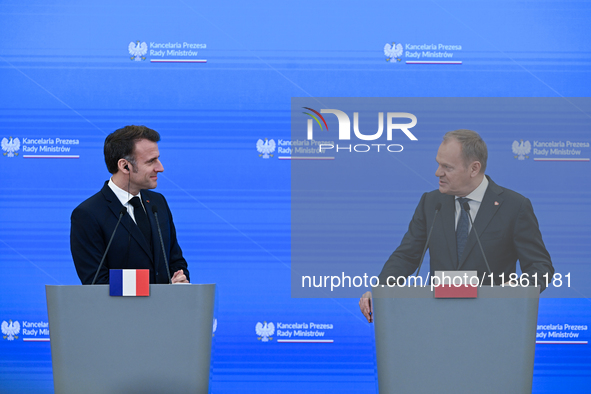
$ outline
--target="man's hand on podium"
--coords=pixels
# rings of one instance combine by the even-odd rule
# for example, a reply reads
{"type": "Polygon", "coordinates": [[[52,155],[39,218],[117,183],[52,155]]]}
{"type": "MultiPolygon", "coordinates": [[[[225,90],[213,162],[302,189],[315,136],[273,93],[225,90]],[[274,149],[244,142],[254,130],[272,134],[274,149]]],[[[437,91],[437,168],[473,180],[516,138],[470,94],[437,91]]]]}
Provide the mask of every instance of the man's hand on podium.
{"type": "Polygon", "coordinates": [[[186,277],[183,270],[181,269],[177,271],[176,271],[171,279],[171,280],[173,284],[178,283],[189,283],[189,282],[186,277]]]}
{"type": "Polygon", "coordinates": [[[372,294],[369,290],[368,292],[364,293],[360,299],[359,303],[360,309],[364,316],[365,316],[369,323],[373,323],[373,315],[372,298],[372,294]]]}

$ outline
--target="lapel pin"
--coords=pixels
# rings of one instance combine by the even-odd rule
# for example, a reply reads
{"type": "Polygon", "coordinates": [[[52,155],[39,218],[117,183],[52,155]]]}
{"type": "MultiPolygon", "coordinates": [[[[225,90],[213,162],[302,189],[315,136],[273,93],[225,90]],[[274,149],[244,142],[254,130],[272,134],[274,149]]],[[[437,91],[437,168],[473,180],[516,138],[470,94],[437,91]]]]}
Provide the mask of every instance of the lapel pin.
{"type": "MultiPolygon", "coordinates": [[[[150,201],[148,200],[145,201],[148,203],[150,203],[150,201]]],[[[498,203],[495,204],[498,205],[498,203]]]]}
{"type": "Polygon", "coordinates": [[[495,201],[494,204],[496,206],[500,205],[499,204],[499,202],[495,201]]]}

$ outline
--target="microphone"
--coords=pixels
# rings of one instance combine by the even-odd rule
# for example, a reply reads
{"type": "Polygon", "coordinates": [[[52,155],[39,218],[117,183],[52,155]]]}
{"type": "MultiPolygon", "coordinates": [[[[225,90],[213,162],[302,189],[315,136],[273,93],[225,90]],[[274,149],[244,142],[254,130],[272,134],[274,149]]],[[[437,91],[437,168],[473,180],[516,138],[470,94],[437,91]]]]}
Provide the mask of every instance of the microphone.
{"type": "Polygon", "coordinates": [[[167,259],[162,236],[160,227],[158,219],[157,209],[156,205],[152,205],[152,211],[155,217],[161,246],[167,272],[169,281],[169,284],[172,284],[171,280],[170,271],[167,259]]]}
{"type": "Polygon", "coordinates": [[[461,207],[465,210],[469,217],[472,228],[474,231],[483,257],[487,268],[489,273],[492,273],[492,270],[491,270],[484,252],[479,236],[474,226],[474,225],[470,212],[470,208],[468,202],[466,201],[461,207]]]}
{"type": "Polygon", "coordinates": [[[427,240],[424,247],[420,261],[417,271],[416,276],[419,276],[419,274],[423,261],[426,251],[428,247],[431,234],[435,224],[436,218],[441,208],[441,203],[437,203],[436,207],[435,208],[435,214],[432,225],[431,226],[429,231],[427,240]]]}
{"type": "Polygon", "coordinates": [[[99,272],[103,265],[105,259],[115,235],[115,233],[123,217],[126,213],[127,212],[127,208],[126,207],[122,207],[119,214],[119,218],[114,229],[107,246],[94,277],[93,281],[92,281],[91,285],[94,285],[97,279],[99,272]]]}

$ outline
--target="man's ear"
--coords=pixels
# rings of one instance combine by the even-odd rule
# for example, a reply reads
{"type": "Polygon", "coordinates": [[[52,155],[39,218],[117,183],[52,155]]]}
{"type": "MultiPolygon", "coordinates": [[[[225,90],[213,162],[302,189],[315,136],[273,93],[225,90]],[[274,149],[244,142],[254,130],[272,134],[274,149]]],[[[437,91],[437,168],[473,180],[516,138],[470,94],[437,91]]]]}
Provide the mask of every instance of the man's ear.
{"type": "Polygon", "coordinates": [[[123,159],[119,159],[118,164],[119,171],[120,171],[125,174],[130,174],[129,163],[127,160],[123,159]]]}
{"type": "Polygon", "coordinates": [[[479,174],[481,169],[481,164],[479,161],[475,161],[470,164],[470,175],[473,177],[479,174]]]}

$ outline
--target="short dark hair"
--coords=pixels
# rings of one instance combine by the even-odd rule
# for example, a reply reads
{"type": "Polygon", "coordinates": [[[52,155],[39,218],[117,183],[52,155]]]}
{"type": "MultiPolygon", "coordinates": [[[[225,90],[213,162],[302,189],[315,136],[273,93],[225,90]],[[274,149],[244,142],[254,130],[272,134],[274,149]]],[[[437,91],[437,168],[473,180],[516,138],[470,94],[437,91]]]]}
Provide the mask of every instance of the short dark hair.
{"type": "Polygon", "coordinates": [[[160,142],[160,137],[159,133],[145,126],[140,126],[130,125],[119,129],[108,135],[105,140],[104,147],[104,152],[105,162],[110,173],[115,174],[118,170],[118,161],[123,158],[135,165],[135,158],[134,156],[135,144],[138,140],[145,139],[154,142],[160,142]]]}
{"type": "Polygon", "coordinates": [[[481,164],[480,172],[484,174],[487,164],[488,153],[486,144],[477,132],[466,129],[460,129],[448,132],[444,135],[443,140],[445,142],[452,138],[456,139],[461,144],[462,150],[462,158],[466,167],[473,161],[479,161],[481,164]]]}

